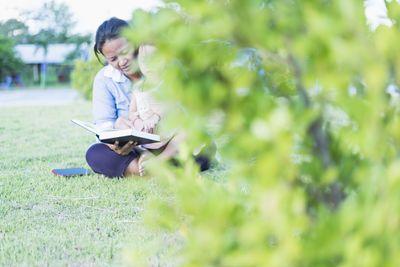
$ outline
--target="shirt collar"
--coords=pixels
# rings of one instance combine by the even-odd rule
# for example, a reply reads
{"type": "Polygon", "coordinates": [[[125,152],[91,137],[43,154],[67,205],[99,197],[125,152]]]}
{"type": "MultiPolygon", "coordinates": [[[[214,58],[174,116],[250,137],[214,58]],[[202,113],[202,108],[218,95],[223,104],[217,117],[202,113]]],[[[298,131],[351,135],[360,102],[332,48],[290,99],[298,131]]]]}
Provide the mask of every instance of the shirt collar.
{"type": "Polygon", "coordinates": [[[113,81],[116,82],[126,82],[128,79],[124,74],[115,68],[110,65],[107,65],[105,68],[104,73],[103,73],[105,77],[112,78],[113,81]]]}

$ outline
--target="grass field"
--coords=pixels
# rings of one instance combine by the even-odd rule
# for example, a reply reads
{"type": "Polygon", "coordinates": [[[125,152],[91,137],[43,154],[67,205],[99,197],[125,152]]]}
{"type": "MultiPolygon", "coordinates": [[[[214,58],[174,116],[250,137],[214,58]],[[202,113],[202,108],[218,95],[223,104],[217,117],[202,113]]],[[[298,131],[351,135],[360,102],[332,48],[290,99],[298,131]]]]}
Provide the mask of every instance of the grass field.
{"type": "MultiPolygon", "coordinates": [[[[124,264],[122,255],[125,248],[145,246],[157,233],[146,233],[140,221],[146,200],[149,196],[157,194],[157,187],[153,180],[129,179],[107,179],[95,174],[66,179],[58,177],[51,173],[53,168],[88,167],[84,158],[85,152],[89,145],[94,142],[94,136],[68,121],[73,118],[91,121],[91,104],[86,102],[72,105],[52,107],[0,107],[0,266],[119,266],[124,264]]],[[[157,259],[152,259],[154,265],[158,265],[157,259]]]]}

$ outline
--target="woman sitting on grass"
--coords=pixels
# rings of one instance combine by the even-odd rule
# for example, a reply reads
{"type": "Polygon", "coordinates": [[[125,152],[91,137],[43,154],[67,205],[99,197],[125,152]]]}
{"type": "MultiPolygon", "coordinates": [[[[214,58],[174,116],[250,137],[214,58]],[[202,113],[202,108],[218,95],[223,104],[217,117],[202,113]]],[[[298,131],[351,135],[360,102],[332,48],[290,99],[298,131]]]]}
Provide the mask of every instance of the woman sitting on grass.
{"type": "MultiPolygon", "coordinates": [[[[94,122],[99,129],[116,129],[139,128],[144,131],[154,132],[162,114],[158,114],[149,121],[150,117],[144,119],[138,110],[132,106],[130,115],[129,108],[131,101],[138,106],[143,104],[137,99],[132,99],[132,87],[138,87],[142,81],[143,75],[139,66],[139,58],[144,55],[148,47],[141,46],[136,49],[124,38],[120,36],[121,29],[130,27],[126,21],[115,18],[111,18],[100,25],[96,33],[94,51],[98,59],[100,54],[106,59],[107,65],[98,72],[94,80],[93,89],[93,106],[94,122]]],[[[101,143],[93,144],[86,153],[86,160],[95,173],[99,173],[107,177],[127,177],[144,174],[143,163],[150,153],[147,149],[137,146],[132,141],[121,147],[117,142],[112,145],[101,143]]],[[[157,157],[165,159],[173,158],[176,154],[183,136],[179,134],[161,143],[159,147],[148,147],[149,149],[154,148],[160,153],[157,157]]],[[[202,171],[209,168],[209,160],[203,157],[200,162],[202,171]]]]}

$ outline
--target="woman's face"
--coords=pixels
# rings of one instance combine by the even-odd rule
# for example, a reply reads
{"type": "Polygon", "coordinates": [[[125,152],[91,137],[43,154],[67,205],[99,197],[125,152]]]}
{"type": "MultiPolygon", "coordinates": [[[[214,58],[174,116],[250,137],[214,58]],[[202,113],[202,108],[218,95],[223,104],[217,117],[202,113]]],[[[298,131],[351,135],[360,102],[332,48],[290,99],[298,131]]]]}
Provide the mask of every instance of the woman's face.
{"type": "Polygon", "coordinates": [[[111,39],[107,40],[102,47],[102,52],[108,63],[123,73],[128,76],[133,75],[139,71],[137,60],[137,53],[135,53],[134,47],[124,38],[117,38],[115,39],[111,39]]]}

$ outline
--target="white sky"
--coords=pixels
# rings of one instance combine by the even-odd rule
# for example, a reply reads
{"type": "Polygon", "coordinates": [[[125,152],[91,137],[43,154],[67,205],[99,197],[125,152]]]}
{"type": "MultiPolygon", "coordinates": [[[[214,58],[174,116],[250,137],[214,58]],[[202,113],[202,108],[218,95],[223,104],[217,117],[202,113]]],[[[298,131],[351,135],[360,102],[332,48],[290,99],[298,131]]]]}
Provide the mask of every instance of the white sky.
{"type": "MultiPolygon", "coordinates": [[[[73,20],[77,21],[77,25],[72,32],[82,34],[89,33],[94,34],[100,24],[107,19],[114,16],[126,20],[131,19],[133,11],[138,8],[142,8],[148,10],[156,6],[162,5],[162,0],[54,0],[58,3],[64,3],[69,6],[70,11],[74,14],[73,20]]],[[[23,19],[19,16],[20,10],[32,10],[39,9],[44,3],[50,1],[42,0],[0,0],[0,21],[3,22],[11,18],[15,18],[23,21],[23,19]]]]}
{"type": "MultiPolygon", "coordinates": [[[[162,0],[56,0],[56,2],[67,4],[74,15],[74,20],[78,22],[73,32],[82,34],[89,33],[94,34],[100,24],[105,20],[113,16],[128,20],[131,18],[133,11],[137,8],[142,8],[147,10],[158,5],[162,5],[162,0]]],[[[0,21],[3,22],[10,18],[15,18],[23,21],[23,19],[19,17],[20,10],[25,9],[32,10],[40,8],[47,0],[0,0],[0,21]]],[[[366,14],[370,21],[372,28],[376,27],[378,23],[388,24],[389,22],[384,19],[386,12],[386,10],[382,0],[366,0],[366,14]]]]}
{"type": "Polygon", "coordinates": [[[369,21],[369,23],[374,30],[379,24],[390,25],[392,24],[390,20],[387,17],[387,11],[384,2],[384,0],[366,0],[365,3],[366,8],[365,9],[365,13],[369,21]]]}

